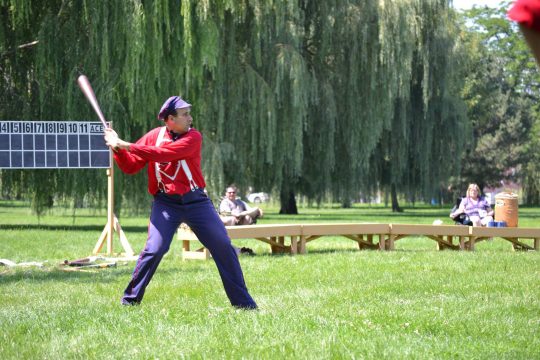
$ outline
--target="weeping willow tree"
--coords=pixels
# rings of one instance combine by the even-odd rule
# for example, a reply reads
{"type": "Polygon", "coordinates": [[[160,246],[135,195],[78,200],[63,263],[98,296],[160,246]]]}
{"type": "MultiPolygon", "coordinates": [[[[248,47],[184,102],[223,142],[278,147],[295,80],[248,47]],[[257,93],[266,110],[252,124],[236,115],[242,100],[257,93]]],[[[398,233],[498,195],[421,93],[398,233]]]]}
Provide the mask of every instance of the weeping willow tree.
{"type": "MultiPolygon", "coordinates": [[[[456,96],[454,26],[447,0],[406,0],[397,2],[380,0],[288,1],[249,0],[115,1],[56,0],[48,1],[0,0],[0,46],[2,78],[0,118],[18,120],[96,120],[74,82],[80,71],[88,75],[108,120],[125,138],[134,140],[158,124],[155,112],[170,94],[181,94],[193,104],[194,125],[204,133],[203,166],[210,192],[216,197],[229,182],[278,192],[284,213],[296,212],[295,194],[302,194],[315,202],[331,196],[345,204],[360,192],[370,193],[380,186],[394,185],[402,192],[427,193],[455,168],[437,160],[448,146],[458,148],[465,121],[456,96]],[[37,40],[33,47],[19,47],[23,44],[37,40]]],[[[36,209],[51,205],[51,199],[89,199],[98,205],[106,192],[105,177],[101,171],[47,170],[47,182],[40,181],[45,171],[9,171],[1,171],[2,193],[34,198],[36,209]]],[[[117,205],[135,208],[147,203],[145,175],[127,176],[116,175],[117,205]]]]}
{"type": "Polygon", "coordinates": [[[391,14],[387,19],[395,19],[383,25],[385,29],[396,35],[389,38],[401,39],[398,44],[383,44],[383,54],[395,72],[392,77],[396,81],[393,85],[393,91],[396,95],[392,100],[391,126],[383,131],[371,160],[371,165],[379,182],[392,196],[392,207],[395,212],[401,210],[397,202],[397,188],[414,200],[416,194],[428,199],[438,194],[443,183],[453,174],[459,173],[459,155],[472,134],[466,115],[466,109],[458,94],[462,86],[460,63],[463,59],[462,50],[455,36],[458,32],[452,13],[448,13],[446,1],[412,1],[401,7],[388,3],[384,10],[391,14]],[[425,14],[420,17],[412,14],[425,14]]]}

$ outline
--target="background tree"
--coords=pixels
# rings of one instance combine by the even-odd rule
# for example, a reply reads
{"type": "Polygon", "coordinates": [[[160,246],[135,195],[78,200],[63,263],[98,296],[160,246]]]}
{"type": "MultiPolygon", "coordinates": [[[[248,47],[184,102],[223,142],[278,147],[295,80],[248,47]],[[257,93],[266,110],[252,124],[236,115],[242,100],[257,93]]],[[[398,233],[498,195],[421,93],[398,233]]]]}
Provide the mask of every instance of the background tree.
{"type": "Polygon", "coordinates": [[[473,127],[473,139],[466,147],[462,157],[463,167],[461,177],[456,183],[458,188],[465,189],[466,183],[477,182],[481,188],[487,185],[499,186],[501,181],[509,180],[521,182],[528,195],[525,201],[532,202],[538,193],[538,183],[535,179],[536,175],[537,152],[532,150],[537,141],[532,130],[538,128],[538,92],[540,80],[537,66],[533,57],[516,26],[506,19],[506,14],[509,4],[507,3],[496,9],[484,7],[476,8],[464,13],[464,41],[468,49],[468,73],[463,91],[463,95],[473,127]]]}
{"type": "MultiPolygon", "coordinates": [[[[129,140],[158,125],[155,112],[170,94],[181,94],[194,104],[195,126],[205,134],[203,171],[207,174],[209,191],[216,198],[228,183],[273,190],[280,195],[282,213],[296,213],[295,195],[301,194],[315,203],[332,197],[347,206],[360,192],[371,193],[380,187],[398,192],[430,196],[443,178],[458,170],[451,158],[441,162],[445,149],[460,149],[463,137],[458,135],[467,125],[456,90],[458,86],[454,19],[447,0],[425,0],[389,1],[369,0],[320,2],[304,1],[185,1],[157,2],[148,0],[99,2],[82,0],[44,1],[0,0],[2,72],[1,94],[6,103],[0,110],[0,118],[19,120],[95,120],[95,116],[74,83],[79,71],[88,75],[108,119],[114,121],[114,127],[129,140]],[[40,42],[31,49],[17,49],[18,45],[35,39],[40,42]]],[[[43,172],[11,171],[1,171],[3,194],[35,195],[36,207],[48,206],[50,199],[85,199],[98,204],[105,194],[105,177],[101,171],[49,171],[47,183],[37,181],[43,172]]],[[[145,176],[116,176],[117,205],[128,208],[146,207],[145,176]]]]}

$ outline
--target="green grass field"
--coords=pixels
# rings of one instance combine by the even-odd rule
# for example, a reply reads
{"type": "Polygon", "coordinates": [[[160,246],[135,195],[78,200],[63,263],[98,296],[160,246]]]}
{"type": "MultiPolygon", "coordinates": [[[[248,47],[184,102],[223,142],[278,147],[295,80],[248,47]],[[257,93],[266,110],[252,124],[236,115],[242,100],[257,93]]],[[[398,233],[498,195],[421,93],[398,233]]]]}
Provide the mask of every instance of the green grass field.
{"type": "MultiPolygon", "coordinates": [[[[306,256],[270,255],[269,246],[254,240],[237,241],[235,245],[251,247],[258,256],[241,256],[247,286],[260,307],[260,311],[243,311],[230,308],[213,261],[181,261],[181,243],[175,241],[149,286],[141,307],[124,307],[119,304],[121,293],[129,280],[134,263],[120,264],[116,267],[82,272],[65,272],[57,265],[64,260],[90,255],[105,223],[106,213],[78,210],[75,217],[70,210],[55,209],[38,220],[24,204],[1,202],[0,207],[0,258],[16,261],[46,261],[43,268],[30,267],[0,268],[0,359],[63,359],[84,358],[117,359],[242,358],[255,359],[298,358],[397,358],[540,359],[540,255],[536,252],[513,252],[509,242],[498,239],[479,243],[475,252],[437,251],[435,242],[425,238],[407,238],[396,243],[396,252],[358,251],[355,243],[347,239],[326,237],[310,243],[306,256]]],[[[269,207],[260,223],[355,222],[431,223],[438,218],[450,225],[449,210],[427,207],[407,208],[405,213],[395,214],[381,207],[302,209],[299,216],[278,216],[276,208],[269,207]]],[[[138,252],[144,245],[148,219],[144,217],[122,217],[120,221],[133,248],[138,252]]],[[[540,227],[540,208],[524,208],[520,210],[520,226],[540,227]]],[[[115,249],[121,249],[115,237],[115,249]]]]}

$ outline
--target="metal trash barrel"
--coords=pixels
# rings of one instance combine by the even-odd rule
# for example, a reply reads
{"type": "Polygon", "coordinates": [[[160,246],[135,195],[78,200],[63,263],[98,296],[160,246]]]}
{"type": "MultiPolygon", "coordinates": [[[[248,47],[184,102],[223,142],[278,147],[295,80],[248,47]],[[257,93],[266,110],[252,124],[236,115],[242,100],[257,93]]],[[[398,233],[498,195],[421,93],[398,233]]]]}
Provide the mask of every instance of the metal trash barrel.
{"type": "Polygon", "coordinates": [[[495,196],[495,221],[499,222],[504,221],[508,227],[518,227],[518,195],[510,192],[501,192],[495,196]]]}

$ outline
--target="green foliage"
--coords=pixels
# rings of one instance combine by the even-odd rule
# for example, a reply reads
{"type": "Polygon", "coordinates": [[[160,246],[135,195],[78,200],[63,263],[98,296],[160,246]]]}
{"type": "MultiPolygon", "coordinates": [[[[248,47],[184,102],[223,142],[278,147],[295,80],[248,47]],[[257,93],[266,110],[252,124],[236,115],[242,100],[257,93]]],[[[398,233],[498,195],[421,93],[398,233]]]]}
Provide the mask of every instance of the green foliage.
{"type": "MultiPolygon", "coordinates": [[[[89,77],[106,116],[123,137],[133,141],[160,123],[155,120],[157,109],[170,94],[181,94],[194,104],[195,125],[205,136],[204,164],[211,194],[216,197],[228,182],[281,193],[284,199],[297,192],[318,203],[328,196],[346,203],[360,192],[369,193],[381,186],[397,185],[399,191],[430,195],[445,178],[459,170],[455,161],[444,156],[448,148],[460,149],[464,140],[459,134],[466,126],[463,108],[458,97],[459,44],[453,39],[457,29],[446,0],[368,1],[338,1],[330,2],[296,1],[111,1],[5,1],[0,3],[2,72],[0,95],[5,104],[0,110],[0,119],[93,120],[95,116],[74,82],[80,71],[89,77]],[[18,44],[39,39],[38,45],[28,49],[17,49],[18,44]]],[[[64,186],[56,186],[52,197],[70,196],[82,192],[91,192],[93,198],[103,198],[104,188],[87,184],[100,184],[103,173],[87,171],[84,183],[60,170],[50,175],[64,186]]],[[[127,208],[147,205],[144,175],[129,177],[117,173],[117,204],[127,208]]],[[[3,192],[11,192],[19,171],[3,171],[2,176],[3,192]]]]}
{"type": "Polygon", "coordinates": [[[473,140],[467,145],[463,154],[463,170],[457,182],[463,189],[466,182],[475,182],[481,185],[497,185],[502,180],[514,180],[522,183],[527,194],[524,198],[529,204],[537,193],[538,184],[536,168],[538,161],[536,146],[537,141],[533,128],[537,128],[540,74],[536,63],[517,27],[506,19],[507,3],[497,9],[485,8],[476,8],[465,13],[463,17],[464,41],[468,49],[467,73],[462,95],[468,107],[468,114],[473,127],[473,140]]]}

